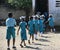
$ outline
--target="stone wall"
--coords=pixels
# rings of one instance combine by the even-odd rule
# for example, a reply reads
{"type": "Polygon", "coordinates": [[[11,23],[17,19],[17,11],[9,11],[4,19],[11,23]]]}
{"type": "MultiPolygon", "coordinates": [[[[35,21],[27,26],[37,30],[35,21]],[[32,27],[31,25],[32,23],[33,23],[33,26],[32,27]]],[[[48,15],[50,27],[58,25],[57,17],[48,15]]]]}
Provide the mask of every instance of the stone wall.
{"type": "Polygon", "coordinates": [[[14,16],[15,19],[19,19],[20,16],[25,15],[25,12],[23,10],[19,10],[9,9],[10,8],[0,6],[0,18],[5,19],[8,17],[8,12],[13,12],[14,16]]]}

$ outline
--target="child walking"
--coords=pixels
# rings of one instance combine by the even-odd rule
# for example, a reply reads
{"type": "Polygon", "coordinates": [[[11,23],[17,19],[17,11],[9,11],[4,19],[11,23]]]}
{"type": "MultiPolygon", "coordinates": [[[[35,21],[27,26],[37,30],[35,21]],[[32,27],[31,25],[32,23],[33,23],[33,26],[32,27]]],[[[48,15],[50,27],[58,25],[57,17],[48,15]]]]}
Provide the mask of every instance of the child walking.
{"type": "Polygon", "coordinates": [[[30,21],[28,23],[28,28],[30,36],[28,42],[30,45],[30,40],[32,37],[32,43],[34,43],[34,26],[33,17],[30,17],[30,21]]]}
{"type": "Polygon", "coordinates": [[[33,17],[35,18],[34,23],[34,28],[35,32],[34,30],[35,34],[35,40],[39,40],[37,39],[38,27],[39,23],[38,22],[38,17],[37,16],[33,17]]]}
{"type": "Polygon", "coordinates": [[[54,23],[54,19],[52,15],[53,14],[50,14],[47,22],[49,22],[49,26],[51,30],[51,32],[54,31],[55,33],[54,23]]]}
{"type": "Polygon", "coordinates": [[[15,28],[14,28],[16,24],[16,22],[14,18],[13,19],[13,15],[10,11],[10,13],[8,13],[8,19],[7,17],[6,22],[7,31],[6,35],[7,43],[8,46],[7,50],[10,50],[10,41],[12,35],[13,38],[13,48],[17,48],[15,46],[15,28]]]}
{"type": "Polygon", "coordinates": [[[39,32],[41,33],[41,37],[44,32],[44,18],[43,20],[44,15],[41,15],[39,21],[39,32]]]}
{"type": "Polygon", "coordinates": [[[17,33],[18,36],[20,28],[21,28],[21,42],[20,46],[23,47],[22,43],[24,43],[24,46],[26,46],[25,40],[27,40],[26,32],[26,28],[27,24],[24,19],[26,18],[23,16],[21,18],[21,23],[20,21],[19,27],[17,33]]]}

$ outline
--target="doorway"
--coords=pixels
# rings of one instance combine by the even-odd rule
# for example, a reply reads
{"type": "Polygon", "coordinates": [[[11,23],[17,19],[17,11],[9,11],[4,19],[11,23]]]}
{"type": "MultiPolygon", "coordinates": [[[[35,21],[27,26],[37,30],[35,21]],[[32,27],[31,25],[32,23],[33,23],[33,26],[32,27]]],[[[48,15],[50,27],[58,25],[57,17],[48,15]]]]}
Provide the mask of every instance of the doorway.
{"type": "Polygon", "coordinates": [[[41,12],[42,15],[45,11],[46,12],[48,13],[48,0],[35,0],[36,2],[35,9],[35,13],[40,12],[41,12]]]}

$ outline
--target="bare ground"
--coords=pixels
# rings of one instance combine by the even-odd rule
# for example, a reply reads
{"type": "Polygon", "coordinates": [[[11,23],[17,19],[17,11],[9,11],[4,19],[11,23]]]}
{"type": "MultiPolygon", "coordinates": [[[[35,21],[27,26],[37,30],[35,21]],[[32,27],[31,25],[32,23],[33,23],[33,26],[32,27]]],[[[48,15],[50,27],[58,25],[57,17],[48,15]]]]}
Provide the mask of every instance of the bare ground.
{"type": "MultiPolygon", "coordinates": [[[[20,36],[17,36],[16,34],[16,48],[17,46],[16,50],[60,50],[60,33],[52,33],[54,32],[50,33],[52,32],[48,32],[45,34],[43,34],[43,37],[40,37],[38,33],[38,39],[40,40],[35,41],[37,40],[33,41],[36,43],[32,44],[32,42],[30,46],[28,43],[28,41],[26,41],[27,47],[21,48],[20,45],[20,40],[21,42],[20,36]]],[[[6,38],[6,27],[0,26],[0,50],[7,50],[7,44],[6,41],[7,43],[6,38]]],[[[11,45],[10,46],[11,50],[15,50],[13,49],[12,48],[12,38],[11,40],[11,44],[10,42],[11,45]]],[[[28,32],[27,34],[28,39],[29,37],[28,32]]],[[[19,27],[16,27],[16,31],[17,29],[19,27]]]]}

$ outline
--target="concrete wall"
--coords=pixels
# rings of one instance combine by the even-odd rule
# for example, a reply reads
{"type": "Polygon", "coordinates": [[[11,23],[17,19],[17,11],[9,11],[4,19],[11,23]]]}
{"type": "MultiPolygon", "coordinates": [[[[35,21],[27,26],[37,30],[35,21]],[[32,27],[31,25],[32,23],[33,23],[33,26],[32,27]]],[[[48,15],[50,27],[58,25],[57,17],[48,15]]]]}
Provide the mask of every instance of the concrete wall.
{"type": "Polygon", "coordinates": [[[8,12],[13,12],[15,20],[16,19],[20,19],[18,18],[22,15],[25,15],[25,12],[23,10],[19,10],[9,9],[6,7],[0,7],[0,18],[5,19],[8,17],[8,12]]]}
{"type": "Polygon", "coordinates": [[[54,23],[55,21],[55,25],[60,25],[60,7],[56,7],[56,0],[49,0],[49,12],[51,15],[52,13],[55,20],[54,23]]]}

